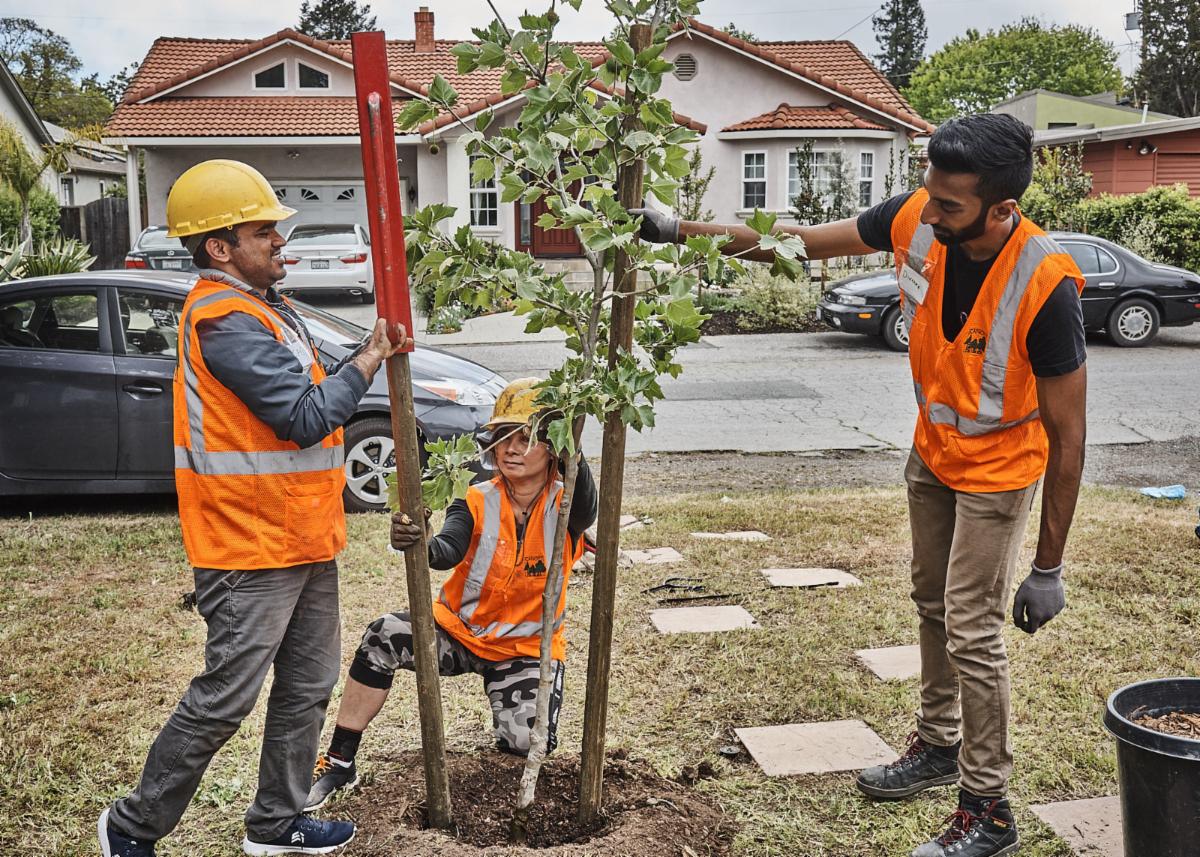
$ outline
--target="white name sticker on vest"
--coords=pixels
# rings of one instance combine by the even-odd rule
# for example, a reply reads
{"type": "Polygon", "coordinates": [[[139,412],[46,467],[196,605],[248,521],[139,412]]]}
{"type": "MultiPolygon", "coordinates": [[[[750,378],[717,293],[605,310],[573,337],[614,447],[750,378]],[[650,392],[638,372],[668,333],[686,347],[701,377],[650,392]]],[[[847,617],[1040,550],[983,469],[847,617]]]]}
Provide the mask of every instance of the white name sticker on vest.
{"type": "Polygon", "coordinates": [[[903,292],[918,305],[923,305],[929,286],[929,281],[906,264],[900,267],[899,285],[903,292]]]}
{"type": "Polygon", "coordinates": [[[282,328],[287,346],[292,353],[298,360],[303,368],[306,370],[314,363],[314,357],[312,351],[308,344],[285,326],[282,328]]]}

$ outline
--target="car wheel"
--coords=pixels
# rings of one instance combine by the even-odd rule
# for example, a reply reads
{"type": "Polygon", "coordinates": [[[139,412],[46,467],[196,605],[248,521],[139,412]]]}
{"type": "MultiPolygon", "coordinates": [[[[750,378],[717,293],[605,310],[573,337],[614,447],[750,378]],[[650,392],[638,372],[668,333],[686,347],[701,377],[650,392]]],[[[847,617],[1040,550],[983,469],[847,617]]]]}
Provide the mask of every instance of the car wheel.
{"type": "Polygon", "coordinates": [[[898,352],[907,352],[909,345],[908,329],[899,306],[894,306],[885,313],[882,323],[882,335],[889,348],[898,352]]]}
{"type": "Polygon", "coordinates": [[[1148,345],[1156,338],[1160,324],[1160,315],[1156,306],[1146,299],[1133,298],[1118,304],[1109,314],[1107,325],[1108,337],[1113,344],[1120,347],[1142,347],[1148,345]]]}
{"type": "MultiPolygon", "coordinates": [[[[395,472],[394,446],[390,419],[383,417],[367,417],[355,421],[346,426],[344,436],[346,486],[343,494],[344,506],[347,512],[376,512],[388,510],[386,476],[395,472]]],[[[418,437],[421,454],[421,465],[424,469],[426,456],[423,438],[418,437]]]]}
{"type": "Polygon", "coordinates": [[[369,291],[365,291],[361,294],[360,299],[362,304],[375,304],[375,293],[373,289],[369,291]]]}

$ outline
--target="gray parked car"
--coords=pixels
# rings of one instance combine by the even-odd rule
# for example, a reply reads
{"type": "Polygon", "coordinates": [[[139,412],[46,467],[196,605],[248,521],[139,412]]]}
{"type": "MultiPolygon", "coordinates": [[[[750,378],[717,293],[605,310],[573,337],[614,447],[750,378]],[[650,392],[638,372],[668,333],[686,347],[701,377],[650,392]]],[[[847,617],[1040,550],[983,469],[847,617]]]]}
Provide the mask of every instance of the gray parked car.
{"type": "Polygon", "coordinates": [[[195,270],[192,257],[179,239],[167,237],[167,226],[152,226],[143,230],[137,238],[125,258],[124,268],[134,270],[162,270],[191,271],[195,270]]]}
{"type": "MultiPolygon", "coordinates": [[[[104,271],[15,281],[0,286],[0,494],[173,492],[172,386],[180,311],[194,278],[166,273],[104,271]]],[[[507,381],[484,367],[435,348],[420,346],[410,357],[417,426],[423,441],[475,432],[491,415],[492,404],[507,381]]],[[[395,467],[385,373],[380,371],[345,430],[346,508],[353,511],[381,510],[386,504],[385,474],[395,467]]],[[[368,333],[365,329],[318,309],[295,302],[326,360],[340,360],[368,333]]]]}

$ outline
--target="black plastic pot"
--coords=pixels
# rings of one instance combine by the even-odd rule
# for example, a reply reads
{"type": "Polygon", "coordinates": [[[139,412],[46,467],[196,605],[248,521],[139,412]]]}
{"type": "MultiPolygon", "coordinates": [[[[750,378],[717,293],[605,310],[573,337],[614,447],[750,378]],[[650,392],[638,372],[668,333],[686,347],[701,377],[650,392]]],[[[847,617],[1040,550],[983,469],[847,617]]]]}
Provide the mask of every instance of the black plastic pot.
{"type": "Polygon", "coordinates": [[[1117,690],[1108,699],[1103,723],[1116,740],[1125,854],[1129,857],[1195,857],[1200,851],[1200,741],[1166,734],[1136,725],[1131,721],[1144,715],[1160,716],[1173,711],[1200,713],[1200,678],[1164,678],[1136,683],[1117,690]]]}

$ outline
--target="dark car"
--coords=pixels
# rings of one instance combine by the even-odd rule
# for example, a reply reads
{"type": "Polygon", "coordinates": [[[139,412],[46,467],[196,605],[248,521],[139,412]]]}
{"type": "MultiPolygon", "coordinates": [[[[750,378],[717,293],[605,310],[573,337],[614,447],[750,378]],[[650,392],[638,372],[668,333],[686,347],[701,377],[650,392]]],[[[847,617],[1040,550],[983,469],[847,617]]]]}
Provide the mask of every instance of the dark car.
{"type": "Polygon", "coordinates": [[[167,237],[167,226],[152,226],[143,230],[126,256],[124,266],[127,269],[194,271],[195,267],[190,254],[179,239],[167,237]]]}
{"type": "MultiPolygon", "coordinates": [[[[1086,280],[1081,298],[1085,327],[1090,332],[1104,331],[1113,344],[1123,347],[1141,347],[1153,342],[1161,326],[1185,326],[1200,320],[1200,274],[1165,264],[1153,263],[1105,239],[1079,233],[1053,232],[1049,234],[1074,258],[1086,280]]],[[[890,348],[907,351],[907,335],[899,311],[899,293],[894,272],[889,270],[840,280],[821,300],[817,311],[821,319],[835,329],[883,336],[890,348]]]]}
{"type": "MultiPolygon", "coordinates": [[[[0,494],[173,492],[172,379],[175,367],[179,315],[194,278],[162,273],[94,272],[16,281],[0,286],[0,494]]],[[[419,345],[410,358],[417,425],[422,442],[472,432],[490,418],[492,406],[506,380],[482,366],[434,348],[419,345]]],[[[346,508],[355,511],[383,509],[386,501],[385,474],[394,468],[386,374],[379,372],[345,430],[346,508]]],[[[330,314],[295,301],[324,358],[333,362],[347,355],[368,331],[330,314]]]]}

